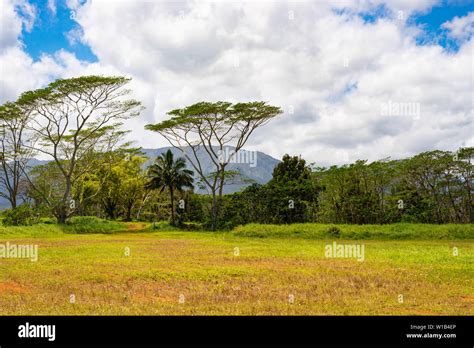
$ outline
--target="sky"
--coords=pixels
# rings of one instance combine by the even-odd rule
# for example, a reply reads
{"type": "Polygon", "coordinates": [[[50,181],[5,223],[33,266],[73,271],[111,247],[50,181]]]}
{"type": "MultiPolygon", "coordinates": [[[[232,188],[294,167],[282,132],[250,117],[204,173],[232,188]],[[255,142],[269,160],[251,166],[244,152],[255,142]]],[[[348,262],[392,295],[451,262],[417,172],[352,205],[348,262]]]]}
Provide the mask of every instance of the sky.
{"type": "Polygon", "coordinates": [[[139,117],[125,123],[135,144],[147,148],[167,147],[167,142],[157,134],[144,129],[144,125],[168,119],[167,111],[201,101],[220,101],[241,102],[262,100],[282,108],[284,113],[254,133],[246,149],[262,151],[279,159],[285,154],[298,155],[320,166],[348,163],[360,159],[404,158],[420,152],[437,149],[453,151],[462,146],[474,146],[474,0],[426,0],[250,1],[50,0],[0,0],[0,102],[13,101],[24,91],[43,87],[55,79],[86,75],[120,75],[132,78],[133,97],[141,101],[146,108],[139,117]]]}

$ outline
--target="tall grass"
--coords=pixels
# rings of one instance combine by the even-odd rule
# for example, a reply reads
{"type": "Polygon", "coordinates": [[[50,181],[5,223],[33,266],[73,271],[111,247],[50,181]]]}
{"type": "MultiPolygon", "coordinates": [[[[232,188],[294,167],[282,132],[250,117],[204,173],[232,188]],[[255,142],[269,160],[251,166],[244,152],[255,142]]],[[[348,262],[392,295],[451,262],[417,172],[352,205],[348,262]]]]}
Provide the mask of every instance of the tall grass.
{"type": "Polygon", "coordinates": [[[102,219],[92,216],[80,216],[69,219],[67,224],[62,226],[63,231],[66,233],[84,234],[85,233],[109,233],[127,231],[128,229],[127,225],[121,222],[115,221],[111,221],[102,219]]]}
{"type": "Polygon", "coordinates": [[[239,236],[263,238],[295,238],[318,239],[334,238],[349,239],[400,240],[440,240],[463,239],[474,239],[474,224],[447,224],[443,225],[425,224],[402,223],[383,225],[342,225],[308,223],[304,224],[279,225],[251,224],[236,227],[233,231],[234,235],[239,236]]]}
{"type": "Polygon", "coordinates": [[[66,225],[62,225],[47,223],[41,223],[29,226],[6,226],[0,225],[0,237],[14,237],[20,236],[36,238],[37,237],[52,237],[59,236],[65,233],[72,234],[101,233],[109,233],[124,232],[128,231],[128,224],[116,221],[110,221],[93,217],[72,217],[66,225]]]}
{"type": "Polygon", "coordinates": [[[63,235],[63,230],[59,225],[53,224],[46,224],[42,223],[29,226],[5,226],[0,224],[0,238],[25,237],[39,238],[50,237],[55,237],[63,235]]]}

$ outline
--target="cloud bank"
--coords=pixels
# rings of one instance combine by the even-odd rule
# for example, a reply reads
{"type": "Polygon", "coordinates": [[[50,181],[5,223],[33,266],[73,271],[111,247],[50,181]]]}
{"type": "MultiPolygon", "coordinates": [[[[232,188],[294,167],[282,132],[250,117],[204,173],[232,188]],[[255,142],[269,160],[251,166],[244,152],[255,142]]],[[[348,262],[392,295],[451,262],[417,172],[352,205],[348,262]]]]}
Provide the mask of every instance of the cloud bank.
{"type": "Polygon", "coordinates": [[[255,133],[247,148],[265,152],[278,158],[286,153],[299,155],[319,165],[341,164],[358,159],[402,158],[424,150],[439,149],[453,150],[460,146],[474,146],[473,96],[473,13],[445,22],[442,27],[461,45],[455,53],[435,44],[418,45],[415,39],[422,29],[408,24],[406,20],[412,13],[429,11],[436,1],[355,1],[349,7],[347,2],[291,2],[276,1],[254,2],[213,2],[203,1],[167,2],[131,1],[68,1],[73,17],[82,30],[73,37],[89,46],[98,58],[96,63],[80,61],[72,53],[62,50],[33,62],[21,42],[21,30],[29,25],[32,16],[20,16],[18,8],[28,6],[26,0],[4,0],[1,13],[2,30],[0,36],[1,102],[14,99],[24,90],[40,87],[55,78],[76,76],[84,74],[118,74],[133,77],[134,96],[142,101],[146,108],[140,118],[127,123],[137,144],[144,147],[166,146],[166,142],[156,134],[143,130],[144,125],[165,120],[167,111],[199,101],[244,101],[263,100],[283,108],[285,113],[255,133]],[[361,14],[378,12],[382,7],[385,15],[367,22],[361,14]]]}

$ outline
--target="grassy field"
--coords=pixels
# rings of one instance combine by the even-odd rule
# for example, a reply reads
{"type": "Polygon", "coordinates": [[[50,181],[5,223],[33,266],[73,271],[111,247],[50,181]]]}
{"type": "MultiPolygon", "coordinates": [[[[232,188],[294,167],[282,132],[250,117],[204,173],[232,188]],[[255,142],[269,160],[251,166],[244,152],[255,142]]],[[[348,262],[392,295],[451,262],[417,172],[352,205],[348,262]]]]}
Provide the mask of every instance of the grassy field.
{"type": "MultiPolygon", "coordinates": [[[[257,225],[238,228],[235,232],[209,232],[153,231],[146,224],[128,223],[101,234],[81,234],[76,230],[67,232],[55,225],[39,225],[28,227],[0,227],[0,244],[38,244],[40,257],[36,263],[26,259],[0,258],[0,315],[11,315],[273,315],[474,315],[474,243],[471,225],[461,232],[456,226],[451,229],[468,239],[449,240],[441,231],[436,239],[421,238],[417,240],[407,240],[403,226],[391,227],[406,237],[393,240],[375,240],[373,235],[366,236],[367,240],[356,240],[344,234],[351,230],[339,225],[341,233],[337,238],[326,235],[327,226],[313,228],[322,230],[322,235],[305,225],[306,237],[296,232],[301,226],[285,226],[286,230],[268,229],[257,225]],[[365,257],[363,262],[348,258],[325,258],[325,246],[334,242],[364,245],[365,257]],[[453,256],[453,248],[457,248],[458,256],[453,256]]],[[[377,232],[373,226],[368,230],[377,232]]]]}

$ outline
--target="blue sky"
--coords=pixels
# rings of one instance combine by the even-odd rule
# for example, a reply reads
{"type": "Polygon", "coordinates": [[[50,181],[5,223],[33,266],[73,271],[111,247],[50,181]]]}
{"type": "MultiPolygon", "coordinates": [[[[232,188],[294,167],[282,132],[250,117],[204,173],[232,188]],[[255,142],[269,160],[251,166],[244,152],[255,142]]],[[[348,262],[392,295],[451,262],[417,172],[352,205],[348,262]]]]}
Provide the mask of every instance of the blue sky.
{"type": "MultiPolygon", "coordinates": [[[[474,0],[445,0],[440,2],[426,13],[420,12],[412,14],[407,20],[407,24],[416,26],[423,29],[423,34],[416,38],[419,45],[428,44],[437,44],[449,51],[457,51],[460,47],[459,42],[446,36],[446,30],[442,28],[442,24],[456,17],[462,17],[466,15],[470,12],[474,11],[474,0]]],[[[373,23],[378,19],[390,16],[390,11],[383,3],[368,12],[359,13],[360,17],[367,23],[373,23]]],[[[396,16],[399,14],[393,14],[396,16]]]]}
{"type": "Polygon", "coordinates": [[[54,15],[48,7],[48,0],[33,0],[29,3],[36,5],[37,13],[35,23],[30,33],[23,28],[21,40],[25,46],[26,51],[36,62],[43,53],[52,54],[60,49],[64,49],[74,53],[78,59],[93,62],[97,61],[97,58],[88,46],[76,40],[73,44],[68,40],[67,34],[74,30],[81,30],[81,28],[73,19],[74,14],[66,5],[64,0],[56,1],[56,14],[54,15]]]}
{"type": "Polygon", "coordinates": [[[442,24],[453,19],[455,17],[462,17],[470,12],[474,11],[474,1],[470,0],[464,0],[460,1],[444,1],[438,6],[433,7],[427,14],[419,14],[412,17],[410,22],[422,27],[427,36],[418,37],[418,42],[421,44],[425,42],[435,42],[449,50],[456,51],[459,47],[459,43],[446,37],[446,30],[441,28],[442,24]]]}
{"type": "MultiPolygon", "coordinates": [[[[37,18],[31,31],[27,32],[24,27],[21,37],[25,50],[36,62],[43,53],[52,54],[61,48],[74,53],[78,59],[96,63],[97,58],[89,47],[76,40],[73,44],[67,37],[68,33],[81,30],[80,25],[74,21],[72,11],[66,6],[65,0],[56,0],[56,15],[52,14],[47,4],[48,0],[33,0],[29,2],[37,7],[37,18]]],[[[459,47],[459,43],[446,37],[445,32],[440,25],[456,17],[461,17],[474,10],[474,0],[460,0],[450,1],[446,0],[441,2],[426,13],[415,13],[408,19],[408,23],[423,28],[424,34],[417,38],[418,44],[438,44],[451,51],[456,51],[459,47]]],[[[384,4],[368,12],[358,14],[368,23],[373,23],[379,18],[386,17],[389,11],[384,4]]]]}

